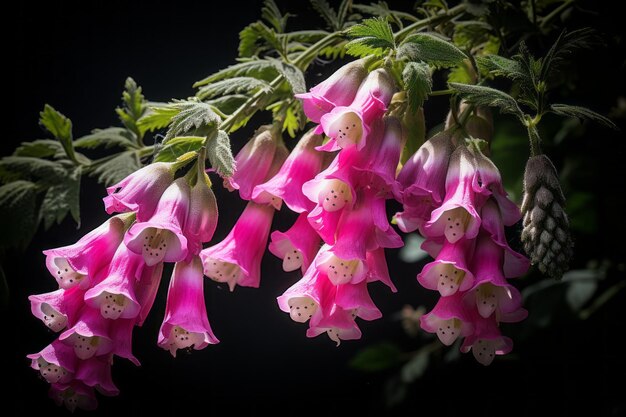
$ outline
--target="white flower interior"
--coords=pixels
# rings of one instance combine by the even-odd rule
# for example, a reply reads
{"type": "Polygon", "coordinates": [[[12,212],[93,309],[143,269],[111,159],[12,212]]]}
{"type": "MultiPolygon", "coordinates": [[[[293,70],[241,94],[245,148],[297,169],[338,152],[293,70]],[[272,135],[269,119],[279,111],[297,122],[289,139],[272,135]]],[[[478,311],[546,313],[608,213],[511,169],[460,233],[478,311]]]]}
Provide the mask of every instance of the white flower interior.
{"type": "Polygon", "coordinates": [[[170,346],[170,350],[185,349],[191,348],[200,345],[203,341],[203,335],[200,333],[190,332],[179,326],[173,326],[170,332],[169,338],[170,346]]]}
{"type": "Polygon", "coordinates": [[[77,333],[76,333],[71,336],[71,342],[73,346],[75,354],[78,358],[83,360],[88,359],[94,356],[97,352],[100,341],[100,337],[96,336],[91,337],[83,336],[77,333]]]}
{"type": "Polygon", "coordinates": [[[326,180],[325,185],[320,194],[320,196],[322,203],[322,207],[328,212],[332,212],[340,210],[351,203],[352,199],[352,195],[349,186],[343,181],[336,179],[329,179],[331,180],[326,180]]]}
{"type": "Polygon", "coordinates": [[[54,332],[58,332],[67,326],[67,316],[54,309],[50,305],[46,303],[41,303],[41,310],[43,314],[43,320],[44,324],[54,332]]]}
{"type": "Polygon", "coordinates": [[[326,266],[326,272],[330,281],[335,285],[339,285],[351,282],[354,277],[362,267],[362,263],[359,259],[351,260],[345,260],[333,255],[325,264],[326,266]]]}
{"type": "Polygon", "coordinates": [[[139,238],[142,243],[142,254],[146,265],[151,266],[155,265],[163,261],[169,247],[173,246],[172,242],[175,238],[174,234],[168,230],[150,227],[143,230],[139,238]]]}
{"type": "Polygon", "coordinates": [[[218,259],[210,258],[204,263],[204,274],[209,278],[220,283],[227,283],[231,291],[244,275],[244,273],[238,265],[229,262],[225,262],[218,259]]]}
{"type": "Polygon", "coordinates": [[[443,215],[445,227],[444,225],[444,234],[446,238],[450,243],[454,243],[461,239],[464,236],[471,218],[470,214],[463,207],[458,207],[451,210],[446,211],[443,215]]]}
{"type": "Polygon", "coordinates": [[[288,304],[290,309],[290,315],[291,319],[295,321],[300,323],[304,323],[308,321],[316,312],[318,308],[318,304],[314,300],[309,297],[296,297],[288,300],[288,304]]]}
{"type": "Polygon", "coordinates": [[[440,320],[437,324],[437,328],[436,333],[439,339],[444,345],[449,346],[453,344],[457,339],[461,332],[461,320],[456,318],[452,318],[447,320],[440,320]]]}
{"type": "Polygon", "coordinates": [[[85,277],[85,275],[79,273],[72,268],[66,258],[56,257],[53,261],[56,268],[56,275],[55,277],[58,283],[60,288],[69,289],[78,285],[85,277]]]}
{"type": "Polygon", "coordinates": [[[343,148],[352,145],[357,144],[363,139],[363,126],[360,118],[355,112],[345,112],[335,120],[330,127],[330,131],[336,132],[336,139],[339,146],[343,148]]]}
{"type": "Polygon", "coordinates": [[[453,265],[448,263],[441,263],[433,267],[433,273],[436,274],[438,282],[437,288],[441,296],[450,296],[457,292],[465,276],[465,272],[462,270],[457,268],[453,265]]]}
{"type": "Polygon", "coordinates": [[[292,247],[286,253],[283,259],[283,270],[287,272],[294,271],[302,266],[302,253],[298,250],[292,247]]]}
{"type": "Polygon", "coordinates": [[[495,357],[496,347],[497,349],[498,339],[478,339],[472,346],[473,355],[478,362],[486,366],[490,365],[495,357]]]}
{"type": "Polygon", "coordinates": [[[125,307],[129,304],[129,300],[124,295],[120,294],[113,294],[105,291],[101,295],[100,311],[103,317],[105,318],[114,320],[119,318],[123,314],[125,307]]]}
{"type": "Polygon", "coordinates": [[[40,357],[37,361],[39,371],[41,375],[47,382],[52,384],[60,382],[67,382],[67,380],[71,378],[71,374],[64,368],[60,366],[48,362],[44,359],[40,357]]]}

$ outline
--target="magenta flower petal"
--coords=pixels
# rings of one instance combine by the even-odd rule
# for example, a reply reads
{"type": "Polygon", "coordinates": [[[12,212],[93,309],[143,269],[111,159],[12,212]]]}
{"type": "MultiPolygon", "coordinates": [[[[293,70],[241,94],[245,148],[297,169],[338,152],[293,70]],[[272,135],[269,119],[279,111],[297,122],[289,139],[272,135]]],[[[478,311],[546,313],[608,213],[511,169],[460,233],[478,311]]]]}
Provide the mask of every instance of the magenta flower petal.
{"type": "Polygon", "coordinates": [[[122,242],[126,226],[125,222],[129,220],[128,215],[112,217],[97,228],[85,235],[75,244],[59,248],[51,249],[42,252],[46,255],[46,266],[61,288],[68,289],[78,285],[85,290],[90,285],[89,278],[94,276],[109,263],[118,246],[122,242]]]}
{"type": "Polygon", "coordinates": [[[313,132],[309,132],[303,136],[283,164],[279,171],[268,181],[255,187],[252,196],[252,200],[261,204],[270,204],[279,209],[281,199],[293,211],[300,213],[311,210],[313,205],[302,192],[302,185],[313,178],[321,171],[324,155],[314,149],[321,144],[322,137],[313,132]]]}
{"type": "Polygon", "coordinates": [[[200,254],[204,267],[204,275],[218,282],[227,283],[231,291],[238,285],[257,288],[260,283],[260,263],[265,250],[274,212],[274,207],[249,202],[244,211],[227,237],[221,242],[203,250],[200,254]]]}
{"type": "Polygon", "coordinates": [[[312,323],[306,333],[307,337],[312,338],[324,333],[339,346],[342,340],[353,340],[360,339],[362,334],[355,321],[352,313],[339,308],[331,315],[322,319],[319,323],[315,324],[312,323]]]}
{"type": "Polygon", "coordinates": [[[471,318],[463,302],[463,294],[458,292],[450,296],[441,297],[435,306],[432,311],[420,317],[420,324],[423,329],[430,333],[436,333],[441,342],[448,347],[455,342],[459,337],[465,337],[471,334],[473,330],[471,318]]]}
{"type": "Polygon", "coordinates": [[[487,318],[480,317],[477,313],[473,319],[474,332],[465,339],[461,347],[461,352],[466,353],[471,350],[476,360],[483,365],[488,366],[492,362],[496,355],[503,355],[508,353],[512,350],[513,344],[511,339],[502,335],[498,327],[497,323],[493,317],[487,318]]]}
{"type": "Polygon", "coordinates": [[[112,359],[109,355],[102,357],[95,357],[81,361],[80,361],[76,375],[76,380],[80,381],[89,387],[93,387],[102,394],[108,396],[115,396],[119,394],[119,390],[113,382],[111,374],[111,367],[112,359]]]}
{"type": "Polygon", "coordinates": [[[477,192],[481,193],[481,197],[486,200],[491,195],[498,204],[504,225],[509,226],[513,225],[521,219],[521,213],[519,207],[509,199],[507,194],[503,186],[500,173],[498,169],[493,162],[482,154],[478,154],[476,159],[478,174],[480,178],[480,184],[477,188],[477,192]]]}
{"type": "Polygon", "coordinates": [[[195,185],[191,187],[189,209],[183,228],[183,233],[187,239],[187,244],[188,250],[187,261],[198,254],[202,249],[202,244],[210,241],[213,237],[218,221],[218,209],[214,193],[211,188],[210,182],[207,175],[201,172],[201,176],[197,181],[195,185]]]}
{"type": "Polygon", "coordinates": [[[137,302],[140,304],[141,308],[137,318],[137,325],[141,327],[149,314],[153,304],[162,278],[163,268],[163,263],[160,263],[151,267],[144,266],[141,272],[141,276],[135,285],[135,294],[137,302]]]}
{"type": "Polygon", "coordinates": [[[136,366],[140,366],[140,361],[132,354],[132,339],[133,331],[136,320],[134,319],[119,319],[112,323],[109,330],[110,337],[114,344],[112,351],[112,353],[118,356],[129,360],[136,366]]]}
{"type": "Polygon", "coordinates": [[[177,349],[193,348],[197,350],[203,349],[210,344],[220,343],[213,333],[208,320],[204,298],[203,286],[204,280],[202,269],[202,264],[199,258],[195,257],[190,263],[179,262],[175,265],[168,292],[165,317],[159,332],[158,345],[167,350],[175,357],[177,349]]]}
{"type": "Polygon", "coordinates": [[[379,248],[372,251],[367,252],[366,257],[366,261],[368,268],[368,275],[367,282],[380,281],[391,289],[392,292],[397,292],[397,289],[393,283],[389,274],[388,266],[386,261],[384,249],[383,248],[379,248]]]}
{"type": "Polygon", "coordinates": [[[78,318],[78,313],[83,305],[83,301],[84,291],[77,287],[66,290],[60,289],[53,292],[36,295],[32,295],[28,297],[31,303],[31,311],[33,315],[39,319],[49,328],[54,332],[58,332],[69,325],[73,325],[78,318]]]}
{"type": "Polygon", "coordinates": [[[175,167],[173,163],[169,163],[157,162],[144,167],[130,175],[117,184],[107,188],[108,196],[104,198],[106,212],[109,214],[116,212],[121,212],[136,211],[138,221],[144,221],[150,217],[154,211],[161,195],[174,179],[175,167]]]}
{"type": "Polygon", "coordinates": [[[67,383],[71,381],[76,371],[77,359],[72,348],[63,343],[58,340],[57,339],[38,353],[27,355],[27,358],[31,359],[31,367],[39,371],[42,377],[48,382],[52,384],[59,383],[67,383]]]}
{"type": "Polygon", "coordinates": [[[336,286],[349,283],[356,284],[364,281],[367,277],[368,269],[364,259],[355,258],[349,259],[340,258],[335,252],[333,247],[326,245],[319,253],[315,260],[315,267],[327,276],[331,283],[336,286]]]}
{"type": "Polygon", "coordinates": [[[75,325],[64,332],[59,336],[59,340],[73,347],[75,353],[78,358],[83,360],[98,355],[104,355],[112,351],[113,346],[113,342],[108,334],[110,321],[103,318],[99,310],[84,306],[75,325]]]}
{"type": "Polygon", "coordinates": [[[294,95],[297,98],[302,99],[303,109],[306,116],[315,123],[319,123],[322,116],[330,111],[336,106],[344,106],[350,104],[354,99],[361,83],[367,75],[367,71],[362,60],[357,60],[349,63],[343,66],[336,71],[328,78],[311,89],[309,93],[299,94],[294,95]]]}
{"type": "Polygon", "coordinates": [[[135,223],[126,234],[124,241],[128,248],[137,254],[142,255],[146,264],[151,266],[161,262],[176,262],[184,259],[187,255],[187,240],[182,231],[189,210],[190,200],[190,188],[184,178],[179,178],[170,185],[162,195],[152,216],[148,220],[135,223]]]}
{"type": "Polygon", "coordinates": [[[283,270],[287,272],[300,268],[304,273],[311,263],[319,247],[320,241],[320,237],[310,225],[307,217],[307,213],[303,212],[298,217],[296,221],[291,228],[284,232],[276,231],[272,232],[269,247],[270,252],[283,260],[283,270]]]}
{"type": "Polygon", "coordinates": [[[77,408],[80,409],[89,411],[97,408],[97,400],[95,394],[94,389],[78,381],[73,381],[69,384],[52,384],[49,391],[49,396],[55,403],[58,406],[64,405],[70,412],[74,412],[77,408]]]}
{"type": "Polygon", "coordinates": [[[370,296],[367,287],[367,283],[363,281],[357,284],[347,284],[338,286],[335,299],[335,304],[342,309],[348,311],[352,314],[353,318],[357,316],[365,320],[369,321],[378,319],[382,317],[382,314],[376,306],[370,296]]]}
{"type": "Polygon", "coordinates": [[[467,291],[473,284],[474,280],[474,276],[467,266],[466,259],[471,259],[474,245],[473,240],[464,239],[455,243],[445,242],[436,259],[425,266],[417,278],[421,285],[427,289],[438,290],[442,297],[446,297],[454,294],[458,291],[467,291]]]}

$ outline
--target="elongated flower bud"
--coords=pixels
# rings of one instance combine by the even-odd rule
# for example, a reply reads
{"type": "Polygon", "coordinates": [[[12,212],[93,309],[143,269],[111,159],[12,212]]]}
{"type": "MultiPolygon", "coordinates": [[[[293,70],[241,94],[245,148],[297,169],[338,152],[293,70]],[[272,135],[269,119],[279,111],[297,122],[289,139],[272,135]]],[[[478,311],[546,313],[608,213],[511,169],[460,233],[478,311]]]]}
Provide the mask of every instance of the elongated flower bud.
{"type": "Polygon", "coordinates": [[[567,215],[564,210],[565,198],[562,192],[555,167],[546,155],[538,155],[530,158],[527,163],[524,178],[524,197],[522,206],[523,222],[524,228],[521,237],[525,249],[533,264],[536,264],[541,272],[553,278],[560,278],[567,269],[573,253],[573,244],[569,230],[569,223],[567,215]]]}

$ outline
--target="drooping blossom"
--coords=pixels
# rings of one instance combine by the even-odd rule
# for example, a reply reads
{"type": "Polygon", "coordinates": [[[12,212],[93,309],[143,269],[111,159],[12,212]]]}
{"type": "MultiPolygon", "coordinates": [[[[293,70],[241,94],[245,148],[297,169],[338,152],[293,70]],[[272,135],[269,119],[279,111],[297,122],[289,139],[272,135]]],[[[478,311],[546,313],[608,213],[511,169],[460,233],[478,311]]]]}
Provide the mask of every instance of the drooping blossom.
{"type": "Polygon", "coordinates": [[[64,405],[70,412],[74,412],[77,409],[82,409],[87,411],[97,409],[97,400],[93,388],[87,386],[81,382],[77,381],[73,381],[69,384],[62,384],[56,383],[51,385],[49,392],[49,397],[53,399],[57,406],[64,405]]]}
{"type": "Polygon", "coordinates": [[[39,353],[27,355],[28,358],[31,359],[31,367],[39,371],[42,377],[50,384],[61,383],[68,383],[73,379],[77,364],[77,358],[72,347],[69,346],[57,340],[56,340],[39,352],[39,353]]]}
{"type": "Polygon", "coordinates": [[[287,272],[300,268],[304,273],[312,262],[317,252],[320,242],[319,236],[309,223],[306,212],[302,212],[298,217],[296,221],[291,228],[284,232],[276,231],[272,232],[271,237],[271,242],[269,246],[269,251],[276,256],[283,260],[283,270],[287,272]]]}
{"type": "Polygon", "coordinates": [[[111,321],[103,319],[99,310],[85,305],[81,310],[78,321],[70,328],[65,331],[59,336],[59,340],[73,347],[75,353],[78,358],[84,360],[94,356],[108,354],[113,348],[113,342],[109,336],[109,328],[111,321]]]}
{"type": "Polygon", "coordinates": [[[473,327],[471,317],[463,301],[463,294],[458,292],[450,296],[441,297],[431,312],[420,316],[420,324],[423,329],[430,333],[436,333],[439,339],[444,345],[449,346],[455,342],[460,337],[465,337],[473,333],[473,327]]]}
{"type": "Polygon", "coordinates": [[[110,396],[114,396],[119,394],[119,390],[113,382],[111,372],[112,358],[110,354],[105,356],[96,356],[79,362],[76,373],[76,380],[80,381],[86,385],[94,388],[103,395],[110,396]]]}
{"type": "Polygon", "coordinates": [[[83,299],[85,291],[76,286],[67,290],[61,289],[48,293],[28,296],[31,306],[31,311],[34,316],[39,319],[49,328],[55,332],[59,332],[68,325],[73,325],[77,319],[78,313],[83,304],[83,299]]]}
{"type": "Polygon", "coordinates": [[[212,238],[217,227],[218,215],[218,209],[214,193],[211,188],[211,183],[207,175],[201,170],[199,170],[196,182],[190,191],[190,199],[189,210],[183,228],[183,233],[187,239],[187,246],[188,250],[187,261],[198,254],[202,248],[202,244],[209,242],[212,238]]]}

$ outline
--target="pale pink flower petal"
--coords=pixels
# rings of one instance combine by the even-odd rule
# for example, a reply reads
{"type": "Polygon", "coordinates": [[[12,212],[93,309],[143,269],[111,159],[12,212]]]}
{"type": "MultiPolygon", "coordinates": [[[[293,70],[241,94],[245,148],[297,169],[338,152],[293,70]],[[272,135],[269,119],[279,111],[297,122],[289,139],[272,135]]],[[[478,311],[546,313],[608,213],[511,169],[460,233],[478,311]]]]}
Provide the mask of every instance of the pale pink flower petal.
{"type": "Polygon", "coordinates": [[[84,306],[75,325],[65,331],[59,336],[59,340],[73,347],[77,357],[83,360],[98,355],[104,355],[112,351],[113,346],[113,342],[109,336],[109,324],[112,322],[103,318],[100,311],[87,306],[84,306]]]}
{"type": "Polygon", "coordinates": [[[168,293],[165,317],[159,332],[158,345],[167,350],[175,357],[178,349],[192,348],[199,351],[210,344],[220,343],[213,333],[208,320],[204,298],[203,286],[204,280],[201,260],[195,256],[190,263],[179,262],[175,265],[168,293]]]}
{"type": "Polygon", "coordinates": [[[84,291],[77,287],[66,290],[60,289],[53,292],[29,296],[32,314],[43,322],[49,328],[54,332],[58,332],[69,325],[73,325],[77,319],[78,313],[83,305],[83,301],[84,291]]]}
{"type": "Polygon", "coordinates": [[[283,270],[287,272],[300,268],[304,273],[311,263],[316,254],[320,244],[320,237],[309,223],[306,212],[302,212],[298,217],[296,221],[291,228],[284,232],[276,231],[272,232],[269,247],[270,252],[283,260],[283,270]]]}
{"type": "Polygon", "coordinates": [[[31,367],[39,371],[42,377],[48,382],[52,384],[57,383],[67,383],[72,380],[76,370],[77,358],[72,348],[63,343],[58,340],[57,339],[38,353],[27,355],[27,358],[31,359],[31,367]]]}
{"type": "Polygon", "coordinates": [[[432,311],[420,317],[420,324],[421,328],[430,333],[436,333],[439,339],[444,345],[449,346],[455,342],[460,337],[465,337],[471,334],[473,330],[471,316],[467,311],[463,301],[463,294],[458,292],[450,296],[440,298],[432,311]]]}
{"type": "Polygon", "coordinates": [[[474,242],[473,240],[464,239],[455,243],[444,242],[443,246],[436,259],[425,266],[417,278],[421,285],[428,289],[437,290],[444,297],[450,296],[454,294],[458,291],[466,291],[473,285],[474,279],[472,272],[468,268],[466,260],[472,258],[474,242]]]}
{"type": "Polygon", "coordinates": [[[353,340],[360,339],[362,334],[358,326],[354,320],[354,317],[351,312],[341,309],[336,309],[334,313],[328,317],[323,318],[319,323],[315,324],[311,323],[311,326],[307,329],[306,336],[310,338],[315,337],[321,334],[326,333],[331,340],[335,342],[338,347],[342,340],[353,340]]]}

